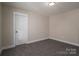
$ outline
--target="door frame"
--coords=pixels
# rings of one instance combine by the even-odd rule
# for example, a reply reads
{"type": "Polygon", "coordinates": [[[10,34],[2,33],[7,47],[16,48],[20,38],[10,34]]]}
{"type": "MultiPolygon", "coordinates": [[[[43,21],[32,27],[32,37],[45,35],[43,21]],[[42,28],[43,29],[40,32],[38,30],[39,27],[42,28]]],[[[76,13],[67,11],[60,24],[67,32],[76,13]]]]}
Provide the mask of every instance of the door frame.
{"type": "MultiPolygon", "coordinates": [[[[28,15],[24,13],[18,12],[13,12],[13,46],[16,47],[16,27],[15,16],[16,14],[23,15],[27,17],[27,35],[28,33],[28,15]]],[[[28,34],[27,36],[27,41],[28,39],[28,34]]],[[[27,42],[26,41],[26,43],[27,43],[27,42]]]]}

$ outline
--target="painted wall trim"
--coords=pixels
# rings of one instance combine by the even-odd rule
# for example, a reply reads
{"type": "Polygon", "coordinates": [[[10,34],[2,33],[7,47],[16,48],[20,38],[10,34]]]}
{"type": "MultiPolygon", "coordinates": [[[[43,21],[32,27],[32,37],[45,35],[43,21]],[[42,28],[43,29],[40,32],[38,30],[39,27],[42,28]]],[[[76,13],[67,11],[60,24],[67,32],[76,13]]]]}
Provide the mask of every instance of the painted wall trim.
{"type": "MultiPolygon", "coordinates": [[[[40,41],[48,39],[48,37],[44,38],[43,38],[31,41],[27,41],[27,43],[25,44],[27,44],[40,41]]],[[[2,47],[2,50],[1,51],[5,49],[7,49],[15,47],[14,43],[13,45],[2,47]]]]}
{"type": "Polygon", "coordinates": [[[48,39],[48,37],[44,38],[41,38],[36,40],[28,41],[27,44],[36,42],[48,39]]]}
{"type": "Polygon", "coordinates": [[[79,47],[79,44],[66,41],[53,37],[50,37],[48,38],[54,40],[59,41],[65,43],[72,45],[77,46],[79,47]]]}
{"type": "Polygon", "coordinates": [[[2,47],[2,50],[12,48],[16,46],[13,45],[8,46],[2,47]]]}
{"type": "Polygon", "coordinates": [[[15,47],[16,46],[12,45],[10,46],[2,47],[2,49],[0,49],[0,55],[1,55],[3,50],[6,49],[7,49],[15,47]]]}
{"type": "Polygon", "coordinates": [[[0,49],[0,56],[2,52],[2,49],[0,49]]]}

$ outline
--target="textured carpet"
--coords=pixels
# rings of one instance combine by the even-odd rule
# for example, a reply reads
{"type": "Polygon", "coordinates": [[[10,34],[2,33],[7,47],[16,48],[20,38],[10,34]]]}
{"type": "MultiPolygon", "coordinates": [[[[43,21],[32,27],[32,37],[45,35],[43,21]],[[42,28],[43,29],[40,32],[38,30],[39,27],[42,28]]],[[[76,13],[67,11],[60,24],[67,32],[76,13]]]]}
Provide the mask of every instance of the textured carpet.
{"type": "Polygon", "coordinates": [[[79,54],[79,47],[71,45],[64,43],[53,40],[49,39],[48,39],[46,40],[45,40],[33,43],[29,44],[27,44],[19,45],[14,48],[7,49],[2,51],[2,56],[78,56],[79,54]]]}

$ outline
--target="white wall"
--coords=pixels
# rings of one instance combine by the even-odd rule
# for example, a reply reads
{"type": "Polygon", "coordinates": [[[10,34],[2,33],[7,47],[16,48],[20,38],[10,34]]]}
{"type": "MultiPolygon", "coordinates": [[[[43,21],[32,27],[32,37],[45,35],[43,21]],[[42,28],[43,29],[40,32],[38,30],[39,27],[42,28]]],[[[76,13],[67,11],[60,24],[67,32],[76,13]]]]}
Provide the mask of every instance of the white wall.
{"type": "Polygon", "coordinates": [[[2,30],[1,25],[1,2],[0,4],[0,54],[1,52],[1,42],[2,44],[1,39],[2,39],[1,36],[1,28],[2,30]]]}
{"type": "Polygon", "coordinates": [[[50,23],[49,27],[50,31],[49,33],[50,33],[49,37],[51,38],[55,38],[62,41],[66,41],[72,43],[79,44],[79,9],[75,10],[64,13],[58,15],[52,16],[54,15],[50,16],[50,22],[48,23],[50,23]]]}
{"type": "Polygon", "coordinates": [[[29,29],[29,37],[28,42],[42,39],[47,37],[48,35],[48,16],[44,16],[33,12],[29,12],[26,10],[19,9],[6,6],[3,6],[2,8],[3,10],[3,14],[2,12],[3,16],[3,19],[2,24],[3,32],[2,37],[3,35],[2,39],[3,38],[2,46],[5,47],[12,46],[13,44],[13,13],[14,11],[19,12],[25,13],[28,14],[29,24],[28,23],[29,27],[28,25],[29,29]]]}
{"type": "Polygon", "coordinates": [[[48,21],[49,18],[45,16],[32,13],[30,13],[29,16],[29,23],[30,21],[29,26],[29,40],[34,40],[46,38],[48,37],[48,25],[49,27],[48,23],[49,19],[48,21]]]}

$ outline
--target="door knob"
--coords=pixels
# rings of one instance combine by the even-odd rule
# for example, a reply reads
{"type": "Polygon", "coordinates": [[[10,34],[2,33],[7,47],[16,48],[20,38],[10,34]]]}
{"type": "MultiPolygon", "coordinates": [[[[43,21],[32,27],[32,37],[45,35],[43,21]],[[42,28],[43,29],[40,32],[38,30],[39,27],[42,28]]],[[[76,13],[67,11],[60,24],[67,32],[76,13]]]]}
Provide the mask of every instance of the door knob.
{"type": "Polygon", "coordinates": [[[18,33],[18,31],[15,32],[18,33]]]}

